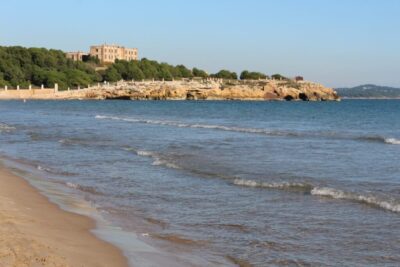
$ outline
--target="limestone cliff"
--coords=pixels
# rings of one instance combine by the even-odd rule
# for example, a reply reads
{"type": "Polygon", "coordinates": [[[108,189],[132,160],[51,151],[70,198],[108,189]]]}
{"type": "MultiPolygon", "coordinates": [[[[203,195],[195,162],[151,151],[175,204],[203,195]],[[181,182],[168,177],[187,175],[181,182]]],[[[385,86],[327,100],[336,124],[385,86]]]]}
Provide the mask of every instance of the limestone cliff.
{"type": "Polygon", "coordinates": [[[113,84],[100,84],[83,89],[77,89],[65,91],[58,91],[55,89],[42,89],[0,90],[0,99],[115,99],[138,100],[285,100],[289,101],[293,100],[316,101],[341,100],[334,90],[315,83],[303,81],[297,82],[291,80],[285,81],[270,80],[246,81],[210,79],[206,80],[196,79],[191,80],[175,81],[159,81],[129,82],[123,81],[113,84]]]}
{"type": "MultiPolygon", "coordinates": [[[[144,100],[288,100],[318,101],[339,100],[340,98],[334,90],[315,83],[302,81],[301,82],[268,80],[252,81],[203,80],[190,80],[192,81],[152,82],[120,82],[112,86],[103,85],[84,90],[80,93],[82,98],[105,99],[121,99],[144,100]]],[[[71,96],[77,96],[75,91],[71,96]]]]}

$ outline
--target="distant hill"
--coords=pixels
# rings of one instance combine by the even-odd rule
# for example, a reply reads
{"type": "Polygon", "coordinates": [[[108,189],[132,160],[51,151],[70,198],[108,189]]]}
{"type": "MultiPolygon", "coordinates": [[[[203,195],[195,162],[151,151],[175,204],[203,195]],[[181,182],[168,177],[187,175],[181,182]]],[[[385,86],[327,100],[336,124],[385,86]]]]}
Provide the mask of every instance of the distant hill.
{"type": "Polygon", "coordinates": [[[365,84],[367,85],[362,85],[350,88],[338,88],[334,89],[336,90],[340,97],[345,98],[400,98],[400,88],[389,87],[385,86],[381,86],[370,84],[365,84]]]}

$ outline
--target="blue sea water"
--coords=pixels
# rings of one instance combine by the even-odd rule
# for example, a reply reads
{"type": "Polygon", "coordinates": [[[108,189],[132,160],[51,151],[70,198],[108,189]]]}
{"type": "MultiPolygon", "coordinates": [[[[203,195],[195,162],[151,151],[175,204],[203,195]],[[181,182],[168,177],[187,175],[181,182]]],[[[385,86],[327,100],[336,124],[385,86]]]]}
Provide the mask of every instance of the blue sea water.
{"type": "Polygon", "coordinates": [[[110,241],[118,242],[132,262],[139,262],[143,266],[400,266],[400,100],[347,100],[340,102],[200,102],[77,101],[0,101],[0,153],[4,161],[13,166],[24,166],[26,176],[51,185],[58,192],[64,192],[63,205],[80,199],[91,206],[99,218],[109,226],[119,229],[119,235],[107,235],[110,241]]]}

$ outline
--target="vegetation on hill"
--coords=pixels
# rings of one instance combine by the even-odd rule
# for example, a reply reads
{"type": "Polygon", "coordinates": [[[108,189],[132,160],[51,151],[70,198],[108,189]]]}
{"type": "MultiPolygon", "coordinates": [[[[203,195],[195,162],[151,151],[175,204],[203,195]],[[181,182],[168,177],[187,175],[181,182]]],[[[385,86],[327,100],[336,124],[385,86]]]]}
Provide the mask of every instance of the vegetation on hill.
{"type": "Polygon", "coordinates": [[[215,74],[211,74],[210,76],[214,78],[225,79],[238,79],[238,75],[234,72],[233,72],[226,70],[222,70],[220,71],[215,74]]]}
{"type": "Polygon", "coordinates": [[[266,79],[268,76],[262,73],[258,72],[250,72],[246,70],[241,73],[240,78],[242,80],[251,80],[266,79]]]}
{"type": "Polygon", "coordinates": [[[18,86],[27,87],[31,84],[38,86],[43,85],[47,87],[53,87],[55,83],[58,83],[60,88],[72,87],[79,85],[83,85],[103,80],[102,78],[94,69],[84,62],[74,62],[65,57],[65,53],[59,50],[49,50],[42,48],[26,48],[15,46],[17,47],[0,47],[0,86],[8,85],[14,87],[18,86]]]}
{"type": "MultiPolygon", "coordinates": [[[[121,80],[141,80],[145,79],[166,80],[198,77],[203,78],[211,77],[225,79],[238,79],[237,73],[226,70],[222,70],[214,74],[209,74],[205,71],[197,68],[190,69],[182,65],[174,66],[166,63],[162,63],[144,58],[137,61],[129,61],[118,60],[107,68],[99,71],[94,71],[99,65],[98,59],[89,56],[84,58],[82,62],[77,62],[67,59],[63,51],[43,48],[26,48],[17,46],[11,47],[0,47],[0,87],[8,86],[13,87],[19,85],[23,88],[27,88],[30,84],[39,87],[43,84],[45,87],[52,88],[56,82],[61,90],[70,87],[84,86],[91,84],[104,81],[113,82],[121,80]]],[[[268,78],[268,76],[259,72],[255,72],[243,71],[239,78],[243,80],[255,80],[268,78]]],[[[287,79],[281,75],[277,74],[271,77],[275,79],[287,79]]]]}
{"type": "Polygon", "coordinates": [[[206,72],[202,70],[196,69],[191,70],[182,65],[173,66],[169,64],[165,63],[160,63],[156,61],[144,58],[137,61],[130,61],[118,60],[107,69],[103,74],[104,80],[111,82],[114,82],[122,79],[127,80],[140,80],[144,79],[167,80],[169,81],[174,79],[187,78],[193,78],[195,73],[201,77],[206,77],[208,76],[206,72]]]}
{"type": "Polygon", "coordinates": [[[351,88],[336,88],[337,93],[342,97],[353,98],[400,98],[400,88],[396,88],[383,86],[379,86],[370,84],[365,84],[367,85],[362,85],[351,88]]]}

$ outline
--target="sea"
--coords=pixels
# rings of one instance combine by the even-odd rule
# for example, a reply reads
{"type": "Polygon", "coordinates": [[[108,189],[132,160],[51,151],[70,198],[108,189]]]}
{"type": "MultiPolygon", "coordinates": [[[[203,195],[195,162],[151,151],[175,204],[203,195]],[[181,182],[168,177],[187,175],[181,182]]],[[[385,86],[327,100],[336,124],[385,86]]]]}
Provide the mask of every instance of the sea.
{"type": "Polygon", "coordinates": [[[15,173],[23,177],[61,208],[89,216],[96,220],[97,226],[92,233],[120,247],[133,266],[400,266],[400,100],[346,100],[338,102],[173,101],[20,101],[0,101],[0,160],[15,173]]]}

